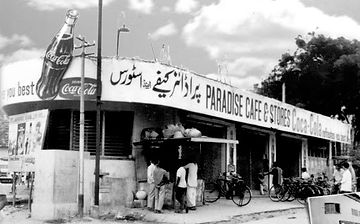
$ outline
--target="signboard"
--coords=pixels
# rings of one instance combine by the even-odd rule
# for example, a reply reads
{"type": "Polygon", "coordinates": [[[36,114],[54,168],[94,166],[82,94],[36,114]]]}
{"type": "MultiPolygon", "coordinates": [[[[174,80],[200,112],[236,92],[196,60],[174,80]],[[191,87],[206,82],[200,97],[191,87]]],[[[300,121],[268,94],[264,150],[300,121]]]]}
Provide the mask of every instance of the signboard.
{"type": "Polygon", "coordinates": [[[325,196],[313,197],[308,198],[308,212],[310,224],[360,224],[360,193],[359,192],[355,193],[351,193],[332,195],[325,196]]]}
{"type": "MultiPolygon", "coordinates": [[[[123,59],[107,58],[103,60],[101,94],[101,101],[129,102],[161,105],[190,111],[229,120],[306,136],[310,136],[350,144],[351,140],[351,126],[340,121],[266,97],[225,84],[177,67],[165,65],[158,62],[152,62],[135,59],[123,59]]],[[[36,93],[36,84],[41,74],[42,60],[21,62],[3,67],[0,85],[2,102],[4,106],[17,103],[43,101],[36,93]]],[[[74,58],[60,83],[59,94],[52,100],[77,100],[79,91],[79,80],[81,72],[81,58],[74,58]]],[[[96,60],[85,59],[86,90],[87,100],[93,99],[96,94],[96,60]]]]}
{"type": "MultiPolygon", "coordinates": [[[[80,99],[81,91],[81,78],[80,78],[74,77],[76,78],[66,78],[61,81],[60,84],[59,96],[66,99],[80,99]]],[[[96,79],[86,78],[84,78],[84,99],[87,100],[92,99],[96,99],[96,89],[97,91],[96,85],[97,87],[96,79]]]]}
{"type": "Polygon", "coordinates": [[[347,143],[351,142],[350,132],[351,126],[340,121],[318,114],[269,98],[253,93],[241,90],[235,87],[171,66],[163,65],[157,62],[148,62],[133,60],[117,60],[113,59],[104,61],[104,67],[102,75],[102,100],[113,101],[122,101],[161,105],[177,108],[230,120],[279,130],[291,133],[321,138],[339,142],[347,143]]]}
{"type": "MultiPolygon", "coordinates": [[[[40,88],[37,83],[41,76],[42,60],[40,58],[29,60],[16,62],[2,67],[0,74],[0,98],[3,106],[19,103],[29,102],[44,101],[39,97],[37,88],[40,88]]],[[[58,100],[80,100],[80,88],[81,66],[81,58],[78,57],[73,59],[63,78],[56,89],[60,89],[54,99],[47,101],[58,100]]],[[[91,100],[96,99],[96,61],[89,60],[85,60],[85,94],[85,100],[91,100]]]]}
{"type": "Polygon", "coordinates": [[[44,136],[47,124],[48,110],[41,110],[10,116],[9,117],[9,148],[8,146],[9,160],[8,169],[12,172],[26,172],[35,171],[35,153],[40,150],[41,150],[43,146],[44,136]]]}

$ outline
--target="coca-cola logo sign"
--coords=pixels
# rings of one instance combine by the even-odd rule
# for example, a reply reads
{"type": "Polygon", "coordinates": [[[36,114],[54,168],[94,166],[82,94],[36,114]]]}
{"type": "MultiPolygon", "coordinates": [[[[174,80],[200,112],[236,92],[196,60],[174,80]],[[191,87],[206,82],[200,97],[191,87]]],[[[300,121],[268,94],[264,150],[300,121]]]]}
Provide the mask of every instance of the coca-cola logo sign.
{"type": "Polygon", "coordinates": [[[68,65],[72,57],[71,54],[57,55],[56,55],[54,51],[48,51],[45,56],[45,58],[49,60],[57,65],[61,66],[62,65],[68,65]]]}
{"type": "MultiPolygon", "coordinates": [[[[64,98],[71,99],[78,99],[80,98],[81,90],[81,78],[66,78],[68,79],[63,79],[60,84],[60,87],[59,96],[64,98]]],[[[96,99],[97,81],[96,79],[88,78],[84,78],[84,98],[87,99],[96,99]]]]}

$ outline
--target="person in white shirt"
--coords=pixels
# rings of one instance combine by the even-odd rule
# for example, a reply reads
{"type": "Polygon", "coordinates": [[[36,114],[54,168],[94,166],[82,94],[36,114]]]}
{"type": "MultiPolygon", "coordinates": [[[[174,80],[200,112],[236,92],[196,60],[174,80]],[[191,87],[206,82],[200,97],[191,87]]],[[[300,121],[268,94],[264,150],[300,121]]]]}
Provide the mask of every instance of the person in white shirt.
{"type": "Polygon", "coordinates": [[[308,173],[306,168],[305,167],[301,169],[302,172],[301,177],[303,180],[307,180],[310,179],[310,174],[308,173]]]}
{"type": "Polygon", "coordinates": [[[352,180],[352,192],[356,192],[357,190],[357,180],[354,168],[353,167],[351,162],[347,162],[349,163],[349,170],[351,174],[352,180]]]}
{"type": "Polygon", "coordinates": [[[184,167],[183,168],[184,162],[182,161],[180,162],[180,166],[178,169],[176,173],[176,184],[175,195],[176,199],[180,204],[179,209],[175,210],[176,213],[182,213],[184,209],[188,212],[188,209],[186,205],[186,192],[187,188],[186,177],[186,171],[184,167]]]}
{"type": "Polygon", "coordinates": [[[340,183],[341,183],[340,189],[340,193],[348,193],[352,192],[352,178],[351,174],[349,170],[349,163],[345,162],[342,165],[342,166],[344,170],[341,181],[340,183]]]}
{"type": "Polygon", "coordinates": [[[191,162],[184,166],[185,169],[189,169],[188,173],[187,184],[187,196],[188,208],[191,210],[196,210],[196,198],[197,182],[197,178],[198,166],[196,162],[191,162]]]}
{"type": "Polygon", "coordinates": [[[147,208],[150,210],[154,210],[155,194],[155,189],[154,176],[153,174],[155,169],[158,162],[159,161],[154,160],[150,160],[150,164],[147,169],[147,181],[149,185],[148,186],[147,206],[147,208]]]}
{"type": "Polygon", "coordinates": [[[335,194],[339,193],[340,189],[340,186],[342,177],[342,173],[340,164],[336,164],[334,169],[333,176],[333,182],[334,182],[333,186],[332,193],[335,194]]]}

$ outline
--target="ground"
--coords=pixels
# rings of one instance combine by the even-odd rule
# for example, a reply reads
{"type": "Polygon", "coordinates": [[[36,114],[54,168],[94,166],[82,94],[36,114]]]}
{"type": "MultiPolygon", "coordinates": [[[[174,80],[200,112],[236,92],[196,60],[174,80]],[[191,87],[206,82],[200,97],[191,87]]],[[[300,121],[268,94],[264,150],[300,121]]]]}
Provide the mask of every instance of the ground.
{"type": "MultiPolygon", "coordinates": [[[[87,217],[80,219],[76,217],[67,220],[63,219],[40,221],[42,220],[35,220],[30,217],[28,208],[26,204],[21,204],[14,207],[9,205],[4,208],[0,213],[0,223],[8,224],[16,223],[23,224],[32,224],[55,223],[72,223],[76,224],[85,223],[97,224],[104,223],[123,223],[142,224],[149,223],[149,222],[138,220],[133,221],[129,220],[122,220],[116,219],[115,215],[105,215],[98,219],[87,217]]],[[[236,216],[228,220],[213,222],[203,222],[209,224],[236,224],[240,223],[257,224],[281,223],[282,224],[309,224],[307,214],[305,209],[293,209],[293,210],[274,212],[267,212],[255,214],[247,216],[242,215],[236,216]]],[[[121,218],[126,218],[124,217],[118,217],[121,218]]]]}

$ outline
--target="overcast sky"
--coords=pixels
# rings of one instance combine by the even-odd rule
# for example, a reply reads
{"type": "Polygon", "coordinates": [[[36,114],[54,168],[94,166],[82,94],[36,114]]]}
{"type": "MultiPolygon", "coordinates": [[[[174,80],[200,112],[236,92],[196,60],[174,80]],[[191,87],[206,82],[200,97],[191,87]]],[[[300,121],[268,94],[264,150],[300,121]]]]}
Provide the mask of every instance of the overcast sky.
{"type": "MultiPolygon", "coordinates": [[[[243,89],[252,89],[253,85],[260,82],[266,77],[277,62],[282,53],[295,51],[294,38],[300,34],[306,38],[306,34],[313,31],[335,38],[341,36],[350,39],[360,39],[360,1],[356,0],[103,0],[103,21],[102,50],[103,56],[114,56],[116,52],[116,29],[124,24],[131,29],[130,33],[120,33],[120,56],[135,57],[152,60],[153,56],[151,45],[154,49],[155,55],[158,59],[162,44],[169,44],[172,64],[205,75],[218,74],[218,62],[227,66],[227,75],[233,85],[243,89]]],[[[97,41],[97,10],[98,0],[1,0],[0,5],[0,66],[19,60],[43,56],[46,48],[53,37],[63,24],[67,9],[74,8],[79,11],[80,16],[75,28],[75,35],[85,36],[89,42],[97,41]]],[[[96,46],[91,51],[96,52],[96,46]]]]}

